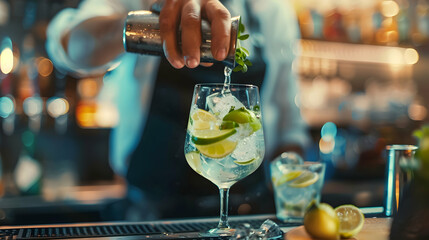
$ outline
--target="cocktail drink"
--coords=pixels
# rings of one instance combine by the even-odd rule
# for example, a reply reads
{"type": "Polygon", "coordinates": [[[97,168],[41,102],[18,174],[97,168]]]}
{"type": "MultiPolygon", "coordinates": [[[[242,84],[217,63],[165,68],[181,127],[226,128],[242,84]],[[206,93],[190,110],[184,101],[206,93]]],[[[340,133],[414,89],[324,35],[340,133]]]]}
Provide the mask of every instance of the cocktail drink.
{"type": "Polygon", "coordinates": [[[277,217],[278,218],[286,222],[302,222],[306,210],[314,203],[320,203],[321,191],[323,184],[325,168],[324,163],[306,162],[299,164],[291,164],[280,161],[275,161],[271,163],[271,176],[274,189],[277,217]]]}
{"type": "Polygon", "coordinates": [[[220,220],[217,228],[210,230],[210,233],[221,235],[232,235],[235,231],[229,227],[227,217],[229,188],[238,181],[254,172],[261,165],[265,150],[263,131],[262,127],[260,103],[258,88],[252,85],[231,84],[226,87],[222,84],[197,84],[195,88],[191,107],[184,150],[186,159],[192,169],[215,184],[219,187],[221,200],[220,209],[220,220]]]}

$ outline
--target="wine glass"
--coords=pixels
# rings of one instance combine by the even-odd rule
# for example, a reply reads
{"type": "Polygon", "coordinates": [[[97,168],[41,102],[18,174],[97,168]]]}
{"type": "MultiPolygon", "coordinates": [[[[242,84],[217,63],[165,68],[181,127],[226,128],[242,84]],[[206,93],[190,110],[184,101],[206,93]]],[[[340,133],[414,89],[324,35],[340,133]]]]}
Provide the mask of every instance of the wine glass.
{"type": "Polygon", "coordinates": [[[209,230],[209,234],[225,236],[233,235],[235,230],[231,228],[228,222],[228,196],[230,187],[238,181],[254,172],[261,164],[265,151],[260,102],[258,87],[253,85],[233,84],[197,84],[194,89],[193,97],[188,124],[184,150],[186,159],[192,169],[218,186],[220,193],[220,220],[217,228],[209,230]]]}

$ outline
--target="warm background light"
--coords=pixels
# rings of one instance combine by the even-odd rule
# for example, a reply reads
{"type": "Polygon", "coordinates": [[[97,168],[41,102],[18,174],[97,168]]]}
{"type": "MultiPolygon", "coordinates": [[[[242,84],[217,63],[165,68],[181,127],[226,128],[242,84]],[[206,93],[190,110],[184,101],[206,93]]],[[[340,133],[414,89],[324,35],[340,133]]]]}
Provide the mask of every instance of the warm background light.
{"type": "Polygon", "coordinates": [[[13,54],[12,49],[8,48],[4,48],[6,49],[3,49],[0,55],[0,70],[5,74],[7,74],[11,72],[13,68],[14,57],[13,54]]]}
{"type": "Polygon", "coordinates": [[[50,116],[54,118],[56,118],[63,115],[68,113],[69,109],[69,104],[67,100],[63,98],[54,98],[56,97],[49,99],[47,103],[47,111],[50,116]]]}
{"type": "Polygon", "coordinates": [[[23,108],[24,112],[27,116],[32,117],[41,114],[43,110],[43,100],[39,97],[29,97],[25,99],[23,103],[23,108]]]}
{"type": "Polygon", "coordinates": [[[398,4],[394,1],[383,1],[381,4],[381,9],[380,9],[383,16],[387,17],[391,17],[396,16],[399,12],[399,8],[398,4]]]}
{"type": "Polygon", "coordinates": [[[53,69],[53,65],[51,61],[49,59],[45,58],[41,58],[38,62],[37,68],[40,75],[44,77],[46,77],[50,75],[52,73],[53,69]]]}

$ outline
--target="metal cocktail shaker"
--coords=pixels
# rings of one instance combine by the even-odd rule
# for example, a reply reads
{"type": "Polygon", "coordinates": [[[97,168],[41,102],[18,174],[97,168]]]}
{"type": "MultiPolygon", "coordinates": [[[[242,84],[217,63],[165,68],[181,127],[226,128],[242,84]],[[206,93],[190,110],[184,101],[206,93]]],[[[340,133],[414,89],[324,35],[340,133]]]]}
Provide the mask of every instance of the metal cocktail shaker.
{"type": "MultiPolygon", "coordinates": [[[[159,15],[153,12],[141,10],[142,11],[133,11],[129,13],[126,19],[123,35],[123,40],[125,51],[130,52],[152,55],[163,55],[163,50],[160,32],[159,15]]],[[[211,50],[211,30],[210,23],[205,20],[202,20],[201,28],[202,36],[202,42],[200,52],[201,52],[200,61],[203,62],[214,62],[216,61],[213,56],[211,50]]],[[[229,51],[226,58],[221,62],[231,68],[235,66],[235,55],[239,24],[240,17],[238,16],[231,19],[231,38],[229,51]]],[[[181,46],[181,33],[179,29],[178,38],[178,45],[181,46]]]]}
{"type": "Polygon", "coordinates": [[[412,145],[386,145],[387,154],[387,158],[385,182],[385,201],[384,205],[385,215],[389,217],[396,215],[398,210],[399,204],[403,197],[403,191],[411,182],[414,178],[414,172],[418,169],[419,165],[418,161],[414,156],[416,151],[419,147],[412,145]]]}

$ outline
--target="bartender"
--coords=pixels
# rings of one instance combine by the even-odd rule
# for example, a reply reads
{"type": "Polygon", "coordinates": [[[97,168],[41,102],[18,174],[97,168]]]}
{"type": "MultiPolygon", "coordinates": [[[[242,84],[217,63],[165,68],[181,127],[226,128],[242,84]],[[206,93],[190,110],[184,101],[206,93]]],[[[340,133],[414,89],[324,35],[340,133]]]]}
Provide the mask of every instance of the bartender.
{"type": "MultiPolygon", "coordinates": [[[[130,200],[145,209],[141,211],[141,218],[168,218],[206,216],[218,215],[218,193],[216,187],[194,172],[186,163],[183,148],[193,89],[196,83],[223,82],[223,66],[219,64],[200,64],[200,47],[201,42],[200,25],[201,18],[207,19],[212,24],[212,54],[219,62],[225,58],[229,49],[231,16],[240,15],[250,34],[250,39],[242,43],[250,52],[253,65],[246,74],[233,73],[232,83],[254,84],[260,86],[266,147],[266,161],[286,150],[303,150],[308,142],[307,130],[295,101],[298,92],[297,79],[291,68],[298,37],[298,27],[293,10],[288,1],[230,0],[165,0],[160,15],[160,25],[165,57],[157,57],[124,52],[122,37],[125,18],[129,11],[150,9],[154,1],[98,0],[83,0],[78,8],[64,9],[52,20],[48,28],[47,52],[57,68],[79,77],[103,75],[104,85],[100,97],[108,97],[118,108],[120,120],[112,132],[110,142],[110,164],[117,174],[124,176],[127,181],[130,200]],[[182,28],[182,49],[177,46],[176,29],[182,28]]],[[[269,211],[274,212],[274,204],[267,186],[265,166],[232,187],[230,201],[232,208],[237,209],[236,203],[248,203],[251,208],[250,213],[269,211]]]]}

